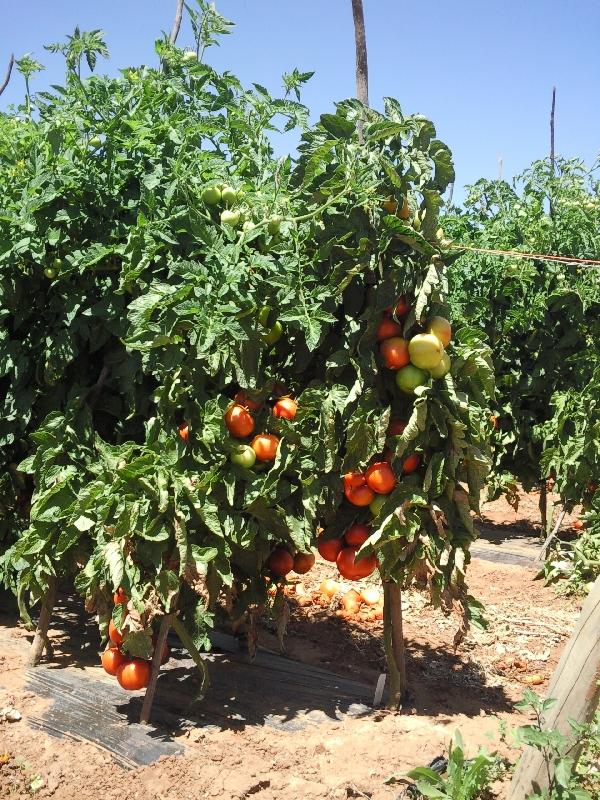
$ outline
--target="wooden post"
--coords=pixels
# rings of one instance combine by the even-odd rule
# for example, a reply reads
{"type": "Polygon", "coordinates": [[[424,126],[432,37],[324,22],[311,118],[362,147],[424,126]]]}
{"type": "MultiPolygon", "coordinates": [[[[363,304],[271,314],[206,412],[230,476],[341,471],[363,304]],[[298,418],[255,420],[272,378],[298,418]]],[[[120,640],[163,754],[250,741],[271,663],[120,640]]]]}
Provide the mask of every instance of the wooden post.
{"type": "Polygon", "coordinates": [[[184,0],[177,0],[176,13],[173,24],[169,39],[171,44],[175,44],[180,30],[181,25],[184,6],[184,0]]]}
{"type": "MultiPolygon", "coordinates": [[[[565,648],[553,674],[547,694],[547,698],[555,698],[558,702],[547,712],[544,722],[546,728],[556,729],[569,738],[571,731],[568,720],[572,719],[579,723],[590,722],[597,708],[600,698],[600,577],[598,577],[583,606],[577,626],[565,648]]],[[[546,763],[541,752],[528,746],[524,751],[512,781],[508,800],[522,800],[532,793],[548,789],[553,777],[552,766],[546,763]]],[[[568,755],[577,761],[579,753],[576,747],[568,755]]]]}
{"type": "Polygon", "coordinates": [[[405,697],[407,688],[403,631],[401,600],[401,589],[399,585],[391,582],[384,582],[384,644],[389,675],[389,696],[388,707],[394,709],[400,707],[405,697]]]}
{"type": "Polygon", "coordinates": [[[542,531],[541,538],[545,539],[548,532],[548,515],[547,484],[545,478],[540,485],[540,491],[539,506],[541,518],[541,527],[542,531]]]}
{"type": "Polygon", "coordinates": [[[7,70],[4,80],[0,86],[0,95],[2,94],[8,85],[11,77],[12,71],[14,64],[14,54],[11,53],[7,70]]]}
{"type": "Polygon", "coordinates": [[[556,87],[553,87],[552,94],[551,112],[550,119],[550,159],[552,174],[553,176],[555,173],[555,116],[556,94],[556,87]]]}
{"type": "Polygon", "coordinates": [[[536,562],[540,562],[544,560],[548,549],[558,534],[564,518],[566,514],[566,508],[563,507],[559,514],[557,521],[551,533],[547,537],[536,558],[536,562]]]}
{"type": "Polygon", "coordinates": [[[43,598],[35,634],[27,662],[27,667],[34,667],[38,665],[45,649],[50,660],[53,656],[53,652],[48,635],[48,631],[51,618],[56,600],[58,588],[58,581],[55,576],[51,576],[48,580],[48,588],[43,598]]]}
{"type": "Polygon", "coordinates": [[[356,83],[357,97],[365,106],[369,106],[368,85],[368,65],[366,39],[363,6],[362,0],[352,0],[352,6],[355,35],[356,61],[356,83]]]}
{"type": "Polygon", "coordinates": [[[140,724],[148,724],[150,718],[152,706],[156,690],[157,682],[161,666],[163,652],[165,647],[169,630],[173,618],[173,614],[165,614],[162,619],[155,645],[151,668],[151,674],[148,686],[145,695],[140,717],[140,724]]]}

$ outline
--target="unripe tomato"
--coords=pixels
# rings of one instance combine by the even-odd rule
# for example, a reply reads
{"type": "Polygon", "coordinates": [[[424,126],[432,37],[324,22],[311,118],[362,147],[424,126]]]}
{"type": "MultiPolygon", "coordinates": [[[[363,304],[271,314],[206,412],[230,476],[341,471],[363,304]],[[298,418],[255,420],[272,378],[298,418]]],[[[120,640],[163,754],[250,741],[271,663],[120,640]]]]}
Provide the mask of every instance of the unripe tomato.
{"type": "Polygon", "coordinates": [[[298,553],[294,556],[293,567],[294,572],[298,574],[305,574],[314,566],[315,560],[314,553],[310,552],[308,553],[298,553]]]}
{"type": "Polygon", "coordinates": [[[373,516],[377,516],[379,513],[387,498],[383,495],[377,495],[369,505],[370,510],[373,516]]]}
{"type": "Polygon", "coordinates": [[[99,148],[102,144],[102,139],[98,136],[94,136],[89,139],[89,145],[94,148],[99,148]]]}
{"type": "Polygon", "coordinates": [[[149,662],[141,659],[133,659],[121,665],[118,670],[117,675],[117,679],[120,685],[125,689],[129,691],[136,691],[147,687],[149,682],[151,671],[151,666],[149,662]]]}
{"type": "Polygon", "coordinates": [[[284,577],[294,569],[294,559],[290,553],[284,548],[277,548],[269,556],[267,563],[269,570],[279,577],[284,577]]]}
{"type": "Polygon", "coordinates": [[[237,438],[244,438],[252,434],[255,425],[253,417],[247,409],[235,403],[229,407],[224,416],[225,423],[231,435],[237,438]]]}
{"type": "Polygon", "coordinates": [[[206,205],[213,206],[219,203],[221,199],[221,190],[216,186],[209,186],[202,191],[201,198],[206,205]]]}
{"type": "Polygon", "coordinates": [[[247,445],[240,445],[233,450],[230,456],[230,461],[233,463],[245,468],[249,469],[253,467],[256,461],[256,454],[251,446],[247,445]]]}
{"type": "Polygon", "coordinates": [[[234,204],[238,198],[236,190],[230,186],[224,186],[221,192],[221,199],[228,207],[234,204]]]}
{"type": "Polygon", "coordinates": [[[178,436],[183,442],[187,442],[189,438],[189,427],[187,423],[183,423],[178,426],[178,436]]]}
{"type": "Polygon", "coordinates": [[[408,344],[410,360],[415,367],[424,370],[429,370],[438,366],[442,358],[443,350],[442,344],[438,337],[432,333],[414,335],[408,344]]]}
{"type": "Polygon", "coordinates": [[[369,537],[371,533],[371,527],[365,524],[356,523],[347,529],[344,534],[344,539],[347,545],[350,546],[360,547],[369,537]]]}
{"type": "Polygon", "coordinates": [[[408,346],[408,342],[404,339],[400,337],[392,337],[382,342],[380,346],[380,353],[385,366],[390,369],[396,370],[406,366],[410,361],[408,346]]]}
{"type": "Polygon", "coordinates": [[[383,316],[379,323],[376,334],[377,341],[381,342],[393,337],[398,337],[402,335],[402,327],[396,322],[389,317],[383,316]]]}
{"type": "Polygon", "coordinates": [[[233,211],[226,209],[221,212],[220,217],[222,224],[230,226],[235,228],[239,225],[240,221],[240,211],[233,211]]]}
{"type": "Polygon", "coordinates": [[[53,267],[59,272],[63,265],[63,259],[57,257],[53,259],[53,267]]]}
{"type": "Polygon", "coordinates": [[[118,631],[112,619],[111,619],[109,623],[109,637],[111,642],[116,645],[120,645],[123,641],[123,637],[124,638],[122,633],[118,631]]]}
{"type": "Polygon", "coordinates": [[[277,400],[273,407],[273,414],[274,416],[288,420],[292,420],[296,416],[298,405],[296,401],[290,397],[284,397],[278,400],[277,400]]]}
{"type": "Polygon", "coordinates": [[[272,434],[263,433],[258,435],[252,440],[251,445],[255,453],[258,460],[267,462],[275,460],[277,454],[279,443],[279,438],[272,434]]]}
{"type": "Polygon", "coordinates": [[[356,580],[367,577],[377,568],[377,559],[375,555],[366,556],[358,561],[354,561],[358,547],[345,547],[340,552],[337,558],[336,563],[339,571],[342,576],[349,580],[356,580]]]}
{"type": "Polygon", "coordinates": [[[102,653],[101,662],[104,669],[108,674],[113,676],[117,675],[119,667],[129,659],[115,646],[110,646],[102,653]]]}
{"type": "Polygon", "coordinates": [[[366,485],[354,487],[349,487],[344,490],[345,495],[349,502],[354,505],[360,507],[364,507],[369,505],[375,497],[375,494],[370,487],[366,485]]]}
{"type": "Polygon", "coordinates": [[[243,224],[242,226],[242,230],[244,233],[248,233],[255,229],[256,226],[255,223],[250,220],[246,220],[243,224]]]}
{"type": "Polygon", "coordinates": [[[448,346],[452,337],[452,331],[450,322],[446,319],[440,316],[435,316],[430,321],[427,328],[427,332],[436,336],[442,343],[444,347],[448,346]]]}
{"type": "Polygon", "coordinates": [[[191,50],[187,50],[183,53],[182,60],[185,64],[186,63],[194,61],[197,61],[197,55],[195,51],[191,50]]]}
{"type": "Polygon", "coordinates": [[[450,372],[451,366],[451,362],[450,358],[446,352],[444,351],[440,362],[437,366],[431,369],[430,372],[431,376],[435,379],[440,379],[450,372]]]}
{"type": "Polygon", "coordinates": [[[280,216],[274,215],[269,219],[267,227],[268,233],[273,236],[279,233],[280,228],[282,220],[280,216]]]}
{"type": "Polygon", "coordinates": [[[392,418],[389,423],[387,431],[388,435],[392,436],[396,436],[401,435],[404,431],[407,425],[406,421],[395,418],[392,418]]]}
{"type": "Polygon", "coordinates": [[[418,467],[420,463],[420,457],[418,453],[413,453],[404,460],[402,467],[402,474],[405,475],[413,473],[418,467]]]}
{"type": "Polygon", "coordinates": [[[57,274],[56,270],[53,268],[48,267],[44,269],[44,276],[50,280],[52,280],[56,278],[57,274]]]}
{"type": "Polygon", "coordinates": [[[427,373],[423,370],[416,367],[412,364],[409,364],[397,371],[396,376],[396,383],[399,389],[405,393],[412,395],[417,387],[426,383],[427,379],[427,373]]]}
{"type": "Polygon", "coordinates": [[[129,598],[120,586],[115,593],[114,591],[113,597],[113,601],[114,605],[127,604],[129,600],[129,598]]]}
{"type": "Polygon", "coordinates": [[[356,472],[348,472],[343,477],[343,483],[345,489],[358,487],[366,485],[366,479],[364,473],[356,472]]]}
{"type": "Polygon", "coordinates": [[[242,406],[246,408],[251,411],[258,411],[262,407],[263,403],[255,400],[251,397],[243,390],[239,390],[236,394],[234,399],[237,404],[242,406]]]}
{"type": "Polygon", "coordinates": [[[367,484],[372,490],[378,494],[388,494],[393,490],[397,483],[395,475],[390,465],[387,461],[382,461],[374,464],[367,470],[366,475],[367,484]]]}
{"type": "Polygon", "coordinates": [[[343,543],[341,539],[331,539],[325,540],[321,536],[317,543],[317,549],[322,558],[326,560],[326,561],[335,562],[339,553],[343,547],[343,543]]]}

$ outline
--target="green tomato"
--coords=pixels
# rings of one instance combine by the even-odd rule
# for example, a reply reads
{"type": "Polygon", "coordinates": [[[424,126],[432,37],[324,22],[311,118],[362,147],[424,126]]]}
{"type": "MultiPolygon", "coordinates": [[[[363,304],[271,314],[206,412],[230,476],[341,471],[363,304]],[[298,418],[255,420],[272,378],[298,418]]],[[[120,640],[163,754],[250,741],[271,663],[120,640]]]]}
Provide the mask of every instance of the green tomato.
{"type": "Polygon", "coordinates": [[[267,227],[268,233],[274,237],[279,232],[282,220],[280,216],[274,215],[269,219],[267,227]]]}
{"type": "Polygon", "coordinates": [[[252,447],[245,445],[238,445],[232,452],[230,456],[230,461],[235,464],[248,469],[252,468],[254,466],[256,459],[256,455],[252,447]]]}
{"type": "Polygon", "coordinates": [[[398,370],[396,374],[396,384],[401,391],[408,394],[413,394],[416,388],[426,382],[429,374],[424,370],[418,368],[411,364],[408,365],[398,370]]]}
{"type": "Polygon", "coordinates": [[[226,186],[222,188],[221,196],[223,201],[227,206],[231,206],[237,201],[238,197],[236,190],[230,186],[226,186]]]}
{"type": "Polygon", "coordinates": [[[197,61],[197,55],[195,51],[191,50],[187,50],[183,53],[182,60],[185,64],[186,63],[194,61],[197,61]]]}
{"type": "Polygon", "coordinates": [[[49,267],[44,269],[44,274],[48,279],[52,280],[56,278],[57,273],[55,269],[49,267]]]}
{"type": "Polygon", "coordinates": [[[207,205],[212,206],[218,204],[221,199],[221,190],[216,186],[211,186],[204,189],[201,196],[202,201],[207,205]]]}
{"type": "Polygon", "coordinates": [[[449,357],[444,350],[440,363],[430,371],[431,376],[435,379],[440,379],[444,377],[450,371],[451,365],[451,361],[449,357]]]}
{"type": "Polygon", "coordinates": [[[263,340],[270,346],[271,346],[278,342],[281,338],[283,334],[283,327],[280,321],[276,321],[272,328],[265,334],[263,334],[263,340]]]}
{"type": "Polygon", "coordinates": [[[236,211],[224,210],[221,214],[221,220],[222,224],[230,226],[234,228],[239,226],[240,220],[240,212],[236,211]]]}
{"type": "Polygon", "coordinates": [[[53,266],[56,270],[60,270],[61,269],[63,265],[63,261],[61,258],[57,257],[53,259],[53,266]]]}
{"type": "Polygon", "coordinates": [[[89,146],[93,147],[94,148],[98,148],[102,146],[102,139],[98,136],[94,136],[89,139],[89,146]]]}
{"type": "Polygon", "coordinates": [[[377,516],[379,513],[384,503],[385,503],[386,497],[382,495],[377,495],[374,500],[370,503],[369,508],[373,516],[377,516]]]}
{"type": "Polygon", "coordinates": [[[243,223],[242,228],[243,232],[248,233],[254,230],[256,226],[252,221],[248,220],[243,223]]]}

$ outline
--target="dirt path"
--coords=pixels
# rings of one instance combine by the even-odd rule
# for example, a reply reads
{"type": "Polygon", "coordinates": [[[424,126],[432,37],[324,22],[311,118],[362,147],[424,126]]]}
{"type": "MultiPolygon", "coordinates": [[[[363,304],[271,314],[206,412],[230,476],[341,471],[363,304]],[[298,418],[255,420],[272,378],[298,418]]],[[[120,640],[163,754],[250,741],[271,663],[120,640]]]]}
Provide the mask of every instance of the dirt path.
{"type": "MultiPolygon", "coordinates": [[[[469,566],[469,591],[484,603],[489,624],[488,631],[472,630],[456,653],[451,645],[458,621],[428,607],[425,596],[413,591],[404,599],[405,633],[409,649],[410,698],[400,714],[377,711],[364,718],[343,717],[296,732],[276,730],[264,725],[230,725],[226,720],[220,729],[162,730],[162,734],[185,745],[185,754],[127,772],[115,764],[110,755],[89,743],[53,738],[28,726],[27,717],[40,716],[46,703],[25,688],[23,665],[28,637],[12,620],[0,618],[0,708],[11,704],[23,714],[21,722],[0,723],[0,797],[52,797],[58,800],[130,800],[186,800],[190,798],[244,798],[252,795],[261,800],[295,797],[319,800],[355,797],[389,800],[398,796],[399,787],[384,785],[386,777],[426,763],[445,750],[454,731],[459,727],[470,753],[482,746],[510,754],[500,735],[500,724],[519,725],[525,720],[511,708],[527,684],[542,692],[578,614],[579,603],[559,597],[554,589],[534,580],[531,569],[476,560],[469,566]]],[[[303,585],[305,595],[292,595],[287,641],[289,657],[374,685],[383,667],[380,622],[339,619],[315,591],[324,576],[334,576],[334,566],[320,560],[303,585]]],[[[94,664],[99,641],[86,633],[90,648],[79,655],[72,652],[58,622],[52,632],[61,665],[82,665],[80,674],[101,678],[101,670],[94,664]]],[[[267,622],[260,638],[264,646],[273,647],[277,637],[267,622]]],[[[131,698],[123,692],[124,704],[131,698]]]]}

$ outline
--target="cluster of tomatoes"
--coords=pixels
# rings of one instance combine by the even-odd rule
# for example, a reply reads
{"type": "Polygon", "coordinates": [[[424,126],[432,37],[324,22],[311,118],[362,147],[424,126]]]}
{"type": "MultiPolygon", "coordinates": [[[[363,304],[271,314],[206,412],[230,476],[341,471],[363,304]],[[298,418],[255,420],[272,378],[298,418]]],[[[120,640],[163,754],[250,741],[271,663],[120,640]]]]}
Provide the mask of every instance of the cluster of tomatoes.
{"type": "Polygon", "coordinates": [[[311,552],[303,553],[299,552],[292,556],[290,552],[284,547],[277,547],[271,553],[267,561],[267,566],[270,572],[277,577],[282,578],[286,577],[291,571],[301,575],[306,574],[313,566],[315,562],[315,555],[311,552]]]}
{"type": "MultiPolygon", "coordinates": [[[[150,679],[151,671],[151,661],[139,658],[132,658],[121,651],[120,647],[124,638],[111,619],[109,626],[109,637],[110,641],[101,658],[103,668],[110,676],[116,676],[118,681],[122,688],[131,691],[141,690],[147,687],[150,679]]],[[[120,587],[113,595],[113,601],[115,605],[127,604],[128,598],[120,587]]],[[[162,665],[169,659],[169,650],[167,645],[165,644],[161,661],[162,665]]]]}
{"type": "Polygon", "coordinates": [[[317,546],[319,553],[325,560],[336,563],[338,570],[343,577],[349,580],[358,580],[370,576],[379,564],[375,555],[366,556],[355,562],[355,557],[358,550],[367,540],[372,532],[369,525],[362,523],[356,523],[348,527],[341,538],[327,539],[320,537],[317,546]]]}

